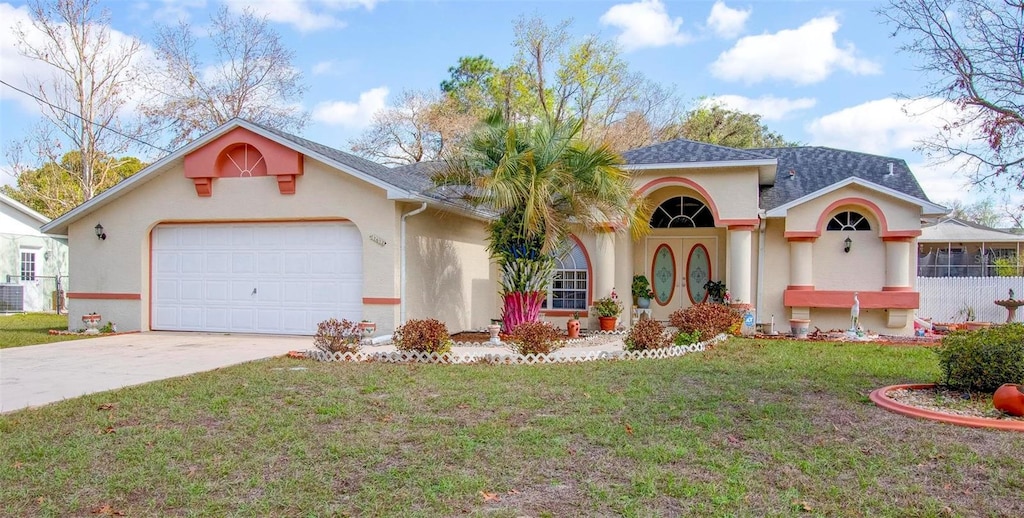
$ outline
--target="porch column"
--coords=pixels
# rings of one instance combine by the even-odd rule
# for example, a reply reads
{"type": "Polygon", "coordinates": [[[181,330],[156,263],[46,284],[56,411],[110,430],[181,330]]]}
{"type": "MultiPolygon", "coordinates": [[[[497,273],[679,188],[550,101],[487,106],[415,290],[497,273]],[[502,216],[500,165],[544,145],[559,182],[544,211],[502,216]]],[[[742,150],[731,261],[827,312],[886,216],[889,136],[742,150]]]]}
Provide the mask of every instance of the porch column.
{"type": "Polygon", "coordinates": [[[753,304],[751,293],[751,278],[752,262],[751,258],[752,242],[752,233],[756,227],[749,225],[737,225],[728,227],[728,260],[729,268],[727,284],[733,303],[753,304]]]}
{"type": "Polygon", "coordinates": [[[615,286],[615,235],[612,229],[603,229],[596,233],[595,253],[593,258],[594,292],[593,297],[597,299],[609,296],[613,287],[621,299],[629,296],[629,286],[615,286]]]}
{"type": "Polygon", "coordinates": [[[815,238],[805,237],[790,237],[790,272],[789,285],[786,289],[801,289],[808,290],[814,288],[813,279],[813,251],[812,246],[815,238]]]}
{"type": "Polygon", "coordinates": [[[615,273],[614,285],[625,309],[620,317],[621,321],[629,322],[632,317],[632,300],[631,289],[634,272],[633,268],[632,239],[628,232],[614,233],[615,249],[614,265],[615,273]]]}
{"type": "Polygon", "coordinates": [[[914,238],[906,237],[884,237],[886,260],[885,283],[882,291],[906,291],[912,289],[910,272],[911,242],[914,238]]]}

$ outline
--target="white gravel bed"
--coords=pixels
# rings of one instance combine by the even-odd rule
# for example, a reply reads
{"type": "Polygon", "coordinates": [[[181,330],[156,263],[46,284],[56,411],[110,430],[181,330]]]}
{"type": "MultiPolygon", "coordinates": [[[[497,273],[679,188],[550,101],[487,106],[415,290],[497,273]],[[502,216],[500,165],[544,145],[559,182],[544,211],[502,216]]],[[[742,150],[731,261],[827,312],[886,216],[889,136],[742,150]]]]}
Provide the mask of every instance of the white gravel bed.
{"type": "Polygon", "coordinates": [[[994,409],[991,405],[991,397],[986,400],[976,400],[972,401],[964,397],[964,393],[940,388],[928,388],[926,389],[901,389],[889,391],[885,394],[888,398],[905,405],[932,411],[954,415],[1024,422],[1024,417],[1018,417],[1009,415],[994,409]]]}

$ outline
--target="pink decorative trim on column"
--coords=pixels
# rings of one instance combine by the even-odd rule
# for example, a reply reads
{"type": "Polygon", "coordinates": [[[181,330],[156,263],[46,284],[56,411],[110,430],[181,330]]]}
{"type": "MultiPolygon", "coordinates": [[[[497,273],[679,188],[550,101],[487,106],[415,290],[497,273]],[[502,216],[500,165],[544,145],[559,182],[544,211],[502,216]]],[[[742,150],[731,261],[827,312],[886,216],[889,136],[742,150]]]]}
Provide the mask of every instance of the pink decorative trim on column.
{"type": "Polygon", "coordinates": [[[882,289],[883,292],[903,292],[914,291],[914,288],[909,286],[883,286],[882,289]]]}
{"type": "Polygon", "coordinates": [[[729,231],[753,231],[757,228],[755,225],[743,224],[738,224],[734,225],[729,225],[728,228],[729,231]]]}
{"type": "Polygon", "coordinates": [[[397,305],[401,303],[401,298],[370,297],[363,297],[362,302],[367,305],[397,305]]]}
{"type": "Polygon", "coordinates": [[[87,292],[67,292],[67,298],[72,299],[101,300],[141,300],[141,294],[135,293],[109,293],[87,292]]]}
{"type": "Polygon", "coordinates": [[[811,291],[815,289],[815,285],[788,285],[786,290],[801,291],[811,291]]]}
{"type": "Polygon", "coordinates": [[[789,242],[815,242],[818,237],[818,234],[811,232],[786,232],[785,236],[789,242]]]}
{"type": "Polygon", "coordinates": [[[882,237],[883,242],[912,242],[915,237],[919,237],[922,233],[920,230],[905,230],[901,231],[893,231],[883,234],[882,237]]]}
{"type": "MultiPolygon", "coordinates": [[[[838,308],[850,308],[853,303],[854,291],[798,290],[785,290],[784,295],[784,306],[791,307],[838,308]]],[[[916,309],[920,307],[920,294],[915,291],[859,291],[860,307],[864,309],[916,309]]]]}

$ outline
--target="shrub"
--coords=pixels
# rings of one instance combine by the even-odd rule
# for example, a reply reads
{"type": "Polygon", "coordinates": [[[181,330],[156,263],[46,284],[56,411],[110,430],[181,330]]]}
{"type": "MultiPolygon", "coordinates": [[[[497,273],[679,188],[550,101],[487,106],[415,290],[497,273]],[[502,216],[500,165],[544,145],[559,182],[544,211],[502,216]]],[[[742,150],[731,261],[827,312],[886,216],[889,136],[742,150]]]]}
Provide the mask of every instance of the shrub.
{"type": "Polygon", "coordinates": [[[742,314],[722,304],[712,303],[701,303],[673,312],[670,316],[670,324],[683,333],[699,332],[699,339],[706,340],[714,337],[721,333],[725,333],[742,322],[742,314]]]}
{"type": "Polygon", "coordinates": [[[940,366],[945,377],[945,384],[953,389],[992,393],[1003,383],[1024,383],[1024,324],[1015,323],[971,332],[956,332],[943,338],[941,347],[937,349],[940,366]]]}
{"type": "Polygon", "coordinates": [[[314,338],[314,345],[320,350],[329,353],[358,353],[360,346],[360,339],[362,335],[358,323],[352,322],[346,319],[340,321],[332,318],[319,323],[314,338]]]}
{"type": "Polygon", "coordinates": [[[674,336],[673,341],[674,345],[679,346],[691,345],[700,341],[700,331],[693,331],[691,332],[679,332],[674,336]]]}
{"type": "Polygon", "coordinates": [[[548,323],[540,322],[525,322],[517,326],[509,338],[509,342],[513,350],[519,354],[525,355],[532,354],[549,354],[562,347],[563,343],[561,333],[548,323]]]}
{"type": "Polygon", "coordinates": [[[451,350],[452,340],[445,324],[435,319],[425,319],[423,320],[410,320],[396,329],[393,335],[393,340],[397,349],[404,352],[415,352],[445,354],[451,350]]]}
{"type": "Polygon", "coordinates": [[[671,343],[669,339],[664,333],[665,330],[661,323],[653,319],[645,319],[636,322],[630,330],[624,342],[626,351],[635,351],[648,350],[668,347],[671,343]]]}

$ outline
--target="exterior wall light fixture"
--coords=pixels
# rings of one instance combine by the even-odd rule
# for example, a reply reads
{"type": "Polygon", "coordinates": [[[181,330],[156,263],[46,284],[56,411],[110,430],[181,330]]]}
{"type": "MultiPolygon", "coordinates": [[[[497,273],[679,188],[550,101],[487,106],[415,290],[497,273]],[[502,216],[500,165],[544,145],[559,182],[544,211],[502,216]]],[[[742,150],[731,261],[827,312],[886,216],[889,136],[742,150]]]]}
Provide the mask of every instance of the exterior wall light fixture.
{"type": "Polygon", "coordinates": [[[851,249],[852,245],[852,239],[848,236],[844,241],[844,253],[849,253],[851,249]]]}
{"type": "Polygon", "coordinates": [[[102,224],[99,223],[94,227],[96,235],[100,240],[105,240],[107,237],[104,231],[104,226],[103,228],[102,224]]]}

